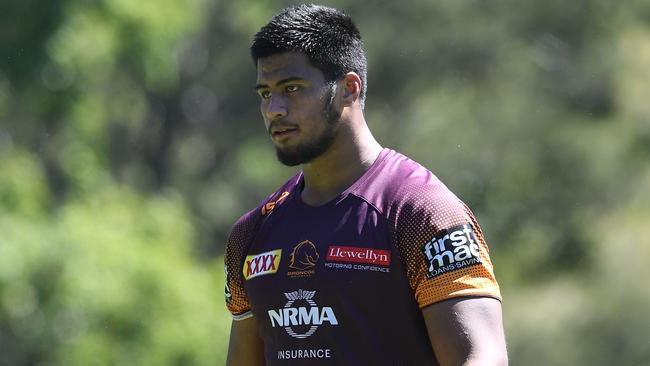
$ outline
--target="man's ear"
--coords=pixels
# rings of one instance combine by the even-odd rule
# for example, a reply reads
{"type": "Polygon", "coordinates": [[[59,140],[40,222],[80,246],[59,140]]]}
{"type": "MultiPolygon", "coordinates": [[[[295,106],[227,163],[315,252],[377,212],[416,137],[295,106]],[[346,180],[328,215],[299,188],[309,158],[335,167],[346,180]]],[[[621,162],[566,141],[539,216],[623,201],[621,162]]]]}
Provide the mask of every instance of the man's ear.
{"type": "Polygon", "coordinates": [[[361,89],[363,87],[362,82],[358,74],[354,72],[349,72],[343,76],[343,102],[344,106],[351,106],[356,102],[360,101],[361,89]]]}

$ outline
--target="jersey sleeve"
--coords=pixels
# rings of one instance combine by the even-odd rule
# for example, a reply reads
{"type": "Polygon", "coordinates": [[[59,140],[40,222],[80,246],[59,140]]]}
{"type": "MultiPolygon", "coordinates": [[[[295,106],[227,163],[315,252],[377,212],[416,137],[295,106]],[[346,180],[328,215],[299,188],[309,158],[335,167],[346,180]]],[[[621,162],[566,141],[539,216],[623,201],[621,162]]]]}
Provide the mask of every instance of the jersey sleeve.
{"type": "Polygon", "coordinates": [[[247,250],[253,235],[258,217],[257,210],[254,210],[241,217],[235,224],[232,229],[226,244],[225,254],[224,258],[226,275],[225,294],[226,305],[235,320],[241,320],[252,316],[251,306],[248,299],[243,286],[243,274],[242,270],[247,250]]]}
{"type": "Polygon", "coordinates": [[[235,320],[241,320],[253,316],[251,305],[244,289],[244,265],[249,247],[259,227],[263,221],[276,207],[283,204],[295,185],[299,182],[302,173],[299,172],[291,178],[278,190],[270,195],[255,208],[244,215],[234,224],[226,244],[224,260],[226,273],[225,296],[226,305],[235,320]]]}
{"type": "Polygon", "coordinates": [[[398,248],[401,260],[417,302],[421,308],[446,299],[463,296],[487,296],[502,300],[498,284],[495,278],[488,248],[479,224],[469,208],[440,182],[402,187],[407,192],[395,203],[392,227],[394,240],[398,248]]]}

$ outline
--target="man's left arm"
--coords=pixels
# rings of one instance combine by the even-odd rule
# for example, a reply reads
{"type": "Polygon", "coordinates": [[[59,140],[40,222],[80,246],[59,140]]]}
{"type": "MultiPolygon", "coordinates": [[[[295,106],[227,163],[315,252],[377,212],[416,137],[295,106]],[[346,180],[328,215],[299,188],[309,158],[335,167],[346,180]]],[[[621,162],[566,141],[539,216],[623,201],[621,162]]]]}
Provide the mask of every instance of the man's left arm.
{"type": "Polygon", "coordinates": [[[436,356],[441,366],[456,365],[464,365],[499,366],[508,364],[505,339],[502,318],[501,301],[488,297],[458,297],[431,304],[422,309],[430,340],[436,356]]]}

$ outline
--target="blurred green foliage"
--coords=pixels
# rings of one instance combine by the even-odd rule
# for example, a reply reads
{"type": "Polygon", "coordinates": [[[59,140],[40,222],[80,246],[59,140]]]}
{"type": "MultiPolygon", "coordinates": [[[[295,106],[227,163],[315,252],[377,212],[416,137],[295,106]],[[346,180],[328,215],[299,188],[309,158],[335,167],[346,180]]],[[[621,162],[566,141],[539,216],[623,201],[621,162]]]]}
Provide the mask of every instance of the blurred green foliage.
{"type": "MultiPolygon", "coordinates": [[[[0,230],[3,234],[0,250],[0,290],[2,294],[2,310],[0,314],[0,337],[3,365],[206,365],[223,362],[224,334],[229,318],[219,310],[223,305],[220,297],[216,296],[218,264],[197,262],[191,254],[192,228],[180,196],[168,193],[149,198],[140,196],[127,187],[116,186],[94,191],[93,195],[70,201],[57,208],[57,213],[46,217],[35,215],[32,207],[37,202],[18,202],[14,211],[0,220],[0,230]]],[[[33,171],[20,177],[37,183],[26,189],[6,193],[25,193],[25,197],[37,197],[45,182],[33,171]]]]}
{"type": "MultiPolygon", "coordinates": [[[[0,365],[211,365],[224,363],[230,320],[223,304],[223,244],[231,224],[293,172],[278,163],[263,130],[253,89],[255,72],[247,50],[253,33],[289,1],[50,0],[0,3],[0,365]]],[[[643,282],[650,276],[650,193],[650,4],[640,0],[617,2],[602,0],[555,1],[356,1],[325,1],[349,12],[364,35],[369,63],[367,118],[377,139],[425,164],[476,211],[488,239],[505,300],[503,304],[511,365],[650,365],[650,293],[643,282]]]]}

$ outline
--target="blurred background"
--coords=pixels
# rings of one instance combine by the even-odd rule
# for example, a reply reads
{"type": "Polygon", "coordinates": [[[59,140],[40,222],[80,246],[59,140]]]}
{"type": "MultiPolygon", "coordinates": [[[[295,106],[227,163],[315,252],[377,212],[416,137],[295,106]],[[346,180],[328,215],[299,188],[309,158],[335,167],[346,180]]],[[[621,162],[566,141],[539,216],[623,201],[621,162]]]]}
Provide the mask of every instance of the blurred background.
{"type": "MultiPolygon", "coordinates": [[[[279,164],[264,129],[253,87],[256,74],[247,49],[253,35],[275,12],[294,2],[277,0],[49,0],[1,1],[0,6],[0,366],[223,365],[231,321],[223,302],[223,248],[232,223],[295,172],[279,164]]],[[[650,365],[650,2],[639,0],[518,0],[431,0],[371,1],[322,1],[347,11],[356,21],[365,39],[369,63],[367,119],[378,141],[423,163],[474,209],[486,235],[504,297],[505,322],[511,365],[650,365]]]]}

